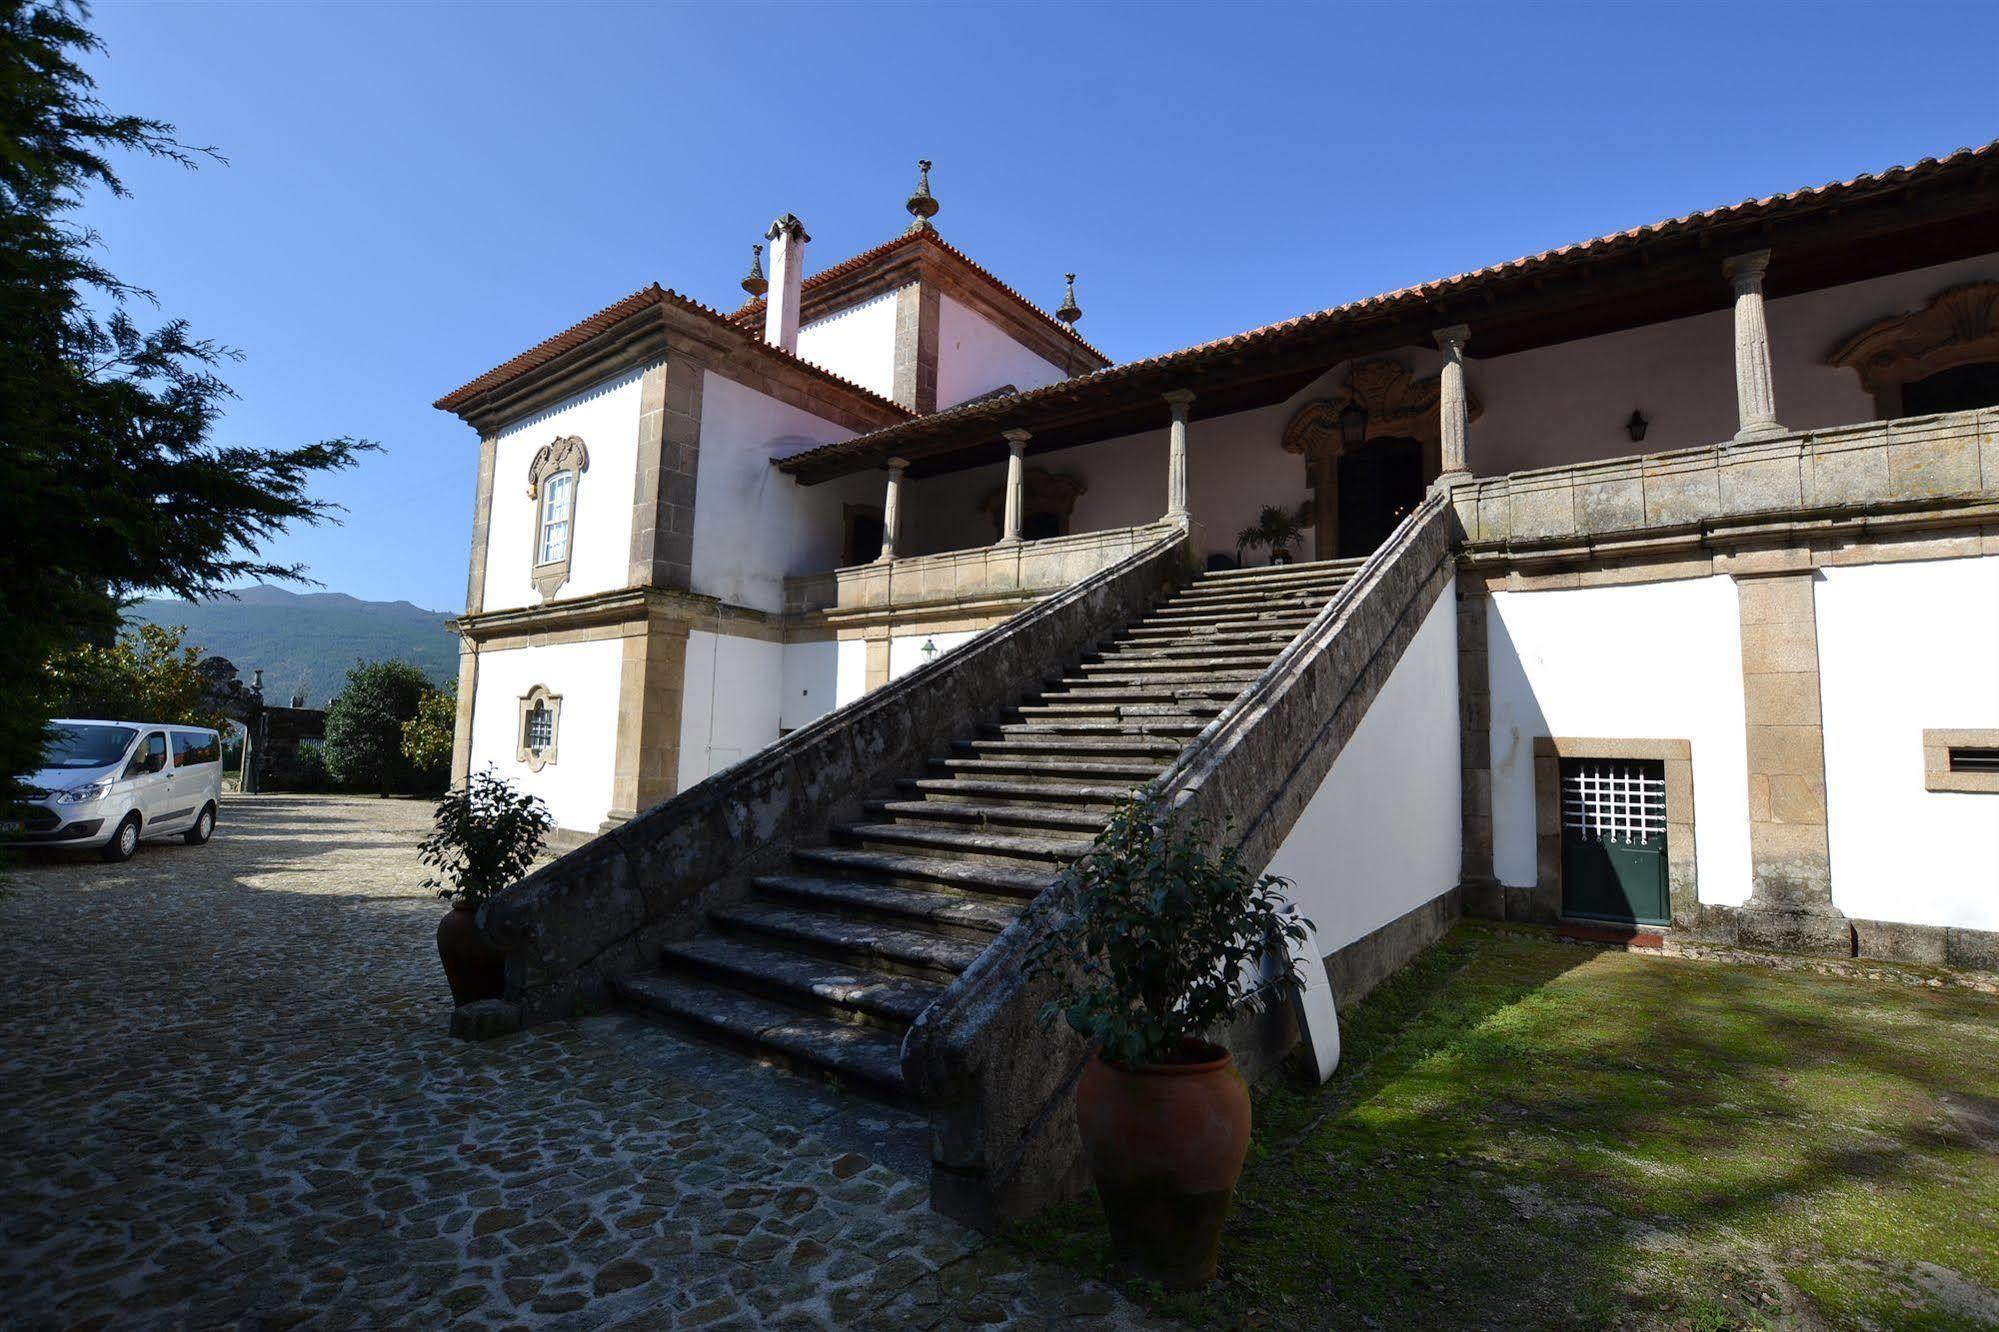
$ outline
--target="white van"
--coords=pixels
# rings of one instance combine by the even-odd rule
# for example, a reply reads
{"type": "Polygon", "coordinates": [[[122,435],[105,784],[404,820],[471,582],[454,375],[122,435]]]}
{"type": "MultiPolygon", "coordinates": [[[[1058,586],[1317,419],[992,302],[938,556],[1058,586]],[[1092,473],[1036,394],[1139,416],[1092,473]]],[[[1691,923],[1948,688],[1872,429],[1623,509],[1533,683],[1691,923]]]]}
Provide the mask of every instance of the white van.
{"type": "Polygon", "coordinates": [[[13,814],[0,810],[0,837],[18,845],[99,848],[106,861],[125,861],[135,853],[142,838],[179,834],[189,846],[207,843],[215,827],[221,789],[222,757],[220,736],[212,729],[164,724],[60,718],[51,724],[51,738],[43,753],[42,768],[28,780],[37,793],[13,814]]]}

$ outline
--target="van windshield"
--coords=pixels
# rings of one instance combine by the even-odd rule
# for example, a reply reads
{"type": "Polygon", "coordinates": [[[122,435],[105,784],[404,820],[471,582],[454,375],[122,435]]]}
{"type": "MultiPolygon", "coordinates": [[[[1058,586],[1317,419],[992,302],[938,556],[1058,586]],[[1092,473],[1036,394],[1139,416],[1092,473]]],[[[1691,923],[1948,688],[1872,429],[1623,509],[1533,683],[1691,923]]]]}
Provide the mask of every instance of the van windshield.
{"type": "Polygon", "coordinates": [[[87,769],[109,766],[119,760],[137,732],[132,728],[112,725],[68,723],[55,726],[43,754],[43,769],[87,769]]]}

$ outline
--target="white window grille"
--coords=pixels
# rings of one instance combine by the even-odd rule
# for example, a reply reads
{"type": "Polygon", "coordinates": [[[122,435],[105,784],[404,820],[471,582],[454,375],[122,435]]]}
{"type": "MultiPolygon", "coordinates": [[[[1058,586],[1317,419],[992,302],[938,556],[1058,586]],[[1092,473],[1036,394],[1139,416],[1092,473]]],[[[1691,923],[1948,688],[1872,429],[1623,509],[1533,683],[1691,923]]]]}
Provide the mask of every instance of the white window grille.
{"type": "Polygon", "coordinates": [[[549,564],[564,560],[568,554],[570,534],[572,497],[575,478],[573,473],[563,472],[550,476],[544,484],[542,524],[538,563],[549,564]]]}
{"type": "Polygon", "coordinates": [[[1564,762],[1562,780],[1562,818],[1564,830],[1598,841],[1629,843],[1662,839],[1666,833],[1666,802],[1663,764],[1653,761],[1584,759],[1564,762]]]}

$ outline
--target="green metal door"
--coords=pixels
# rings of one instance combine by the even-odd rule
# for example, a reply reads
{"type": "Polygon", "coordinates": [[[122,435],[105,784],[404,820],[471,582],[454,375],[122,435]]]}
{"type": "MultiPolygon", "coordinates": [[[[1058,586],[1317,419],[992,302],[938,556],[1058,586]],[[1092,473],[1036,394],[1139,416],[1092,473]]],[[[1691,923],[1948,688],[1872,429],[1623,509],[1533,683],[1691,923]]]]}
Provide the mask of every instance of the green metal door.
{"type": "Polygon", "coordinates": [[[1566,916],[1630,923],[1664,924],[1670,919],[1663,763],[1659,761],[1574,759],[1561,763],[1563,911],[1566,916]]]}

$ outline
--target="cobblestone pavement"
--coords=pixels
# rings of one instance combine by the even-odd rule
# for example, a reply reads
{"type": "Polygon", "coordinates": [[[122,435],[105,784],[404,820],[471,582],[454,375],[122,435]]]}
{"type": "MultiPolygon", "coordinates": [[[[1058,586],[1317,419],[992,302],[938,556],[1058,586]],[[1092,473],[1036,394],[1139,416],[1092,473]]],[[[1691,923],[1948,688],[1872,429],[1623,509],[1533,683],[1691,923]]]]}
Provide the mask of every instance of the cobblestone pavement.
{"type": "Polygon", "coordinates": [[[1144,1320],[1115,1293],[992,1244],[927,1210],[921,1122],[612,1013],[477,1045],[453,1041],[433,931],[442,906],[422,890],[413,848],[428,820],[421,802],[268,796],[231,799],[210,845],[149,844],[127,865],[39,856],[12,869],[0,901],[0,1139],[0,1321],[18,1327],[725,1327],[1140,1326],[1144,1320]]]}

